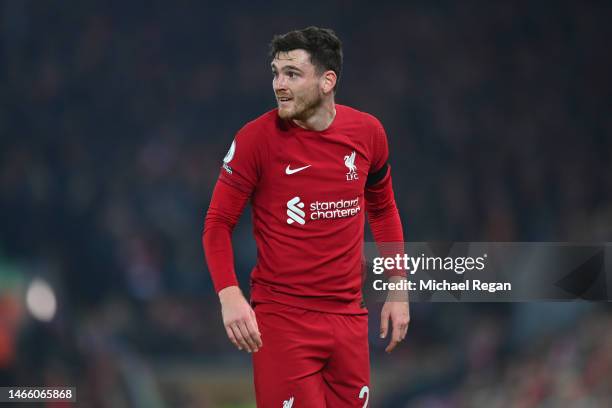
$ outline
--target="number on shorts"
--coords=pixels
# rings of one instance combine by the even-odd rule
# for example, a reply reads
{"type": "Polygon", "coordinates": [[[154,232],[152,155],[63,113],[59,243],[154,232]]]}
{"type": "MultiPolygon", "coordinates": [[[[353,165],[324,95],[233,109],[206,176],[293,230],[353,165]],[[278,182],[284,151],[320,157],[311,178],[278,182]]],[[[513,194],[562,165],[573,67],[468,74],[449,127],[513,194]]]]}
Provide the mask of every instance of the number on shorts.
{"type": "Polygon", "coordinates": [[[363,399],[365,395],[365,399],[366,399],[364,403],[363,408],[366,408],[368,404],[369,398],[369,387],[367,386],[363,386],[360,391],[359,396],[360,399],[363,399]]]}

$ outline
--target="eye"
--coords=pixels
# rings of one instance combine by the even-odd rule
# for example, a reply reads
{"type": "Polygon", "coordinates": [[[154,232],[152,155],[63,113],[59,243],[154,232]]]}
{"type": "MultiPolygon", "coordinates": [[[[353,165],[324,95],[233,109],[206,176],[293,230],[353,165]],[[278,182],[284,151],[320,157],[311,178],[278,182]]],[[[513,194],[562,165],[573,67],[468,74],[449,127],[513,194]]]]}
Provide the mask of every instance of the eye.
{"type": "Polygon", "coordinates": [[[298,76],[299,75],[295,72],[291,71],[289,71],[287,75],[288,75],[289,78],[294,78],[298,76]]]}

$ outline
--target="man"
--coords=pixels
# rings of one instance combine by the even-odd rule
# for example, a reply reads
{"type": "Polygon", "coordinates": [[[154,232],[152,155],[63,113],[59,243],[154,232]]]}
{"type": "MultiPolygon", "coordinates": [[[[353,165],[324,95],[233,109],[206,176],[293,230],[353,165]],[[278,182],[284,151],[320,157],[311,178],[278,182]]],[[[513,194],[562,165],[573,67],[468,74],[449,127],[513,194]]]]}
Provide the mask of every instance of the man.
{"type": "MultiPolygon", "coordinates": [[[[237,134],[225,158],[206,218],[203,239],[207,261],[222,308],[223,320],[228,337],[240,349],[253,354],[255,388],[258,407],[366,407],[369,399],[369,361],[366,310],[362,302],[364,214],[366,209],[373,234],[378,244],[403,242],[403,233],[392,190],[386,134],[380,122],[372,116],[333,102],[342,66],[341,43],[332,30],[311,27],[274,37],[271,44],[273,87],[278,107],[244,126],[237,134]],[[254,233],[258,250],[257,263],[251,275],[251,305],[239,289],[233,265],[231,233],[248,200],[252,203],[254,233]]],[[[381,337],[386,337],[390,320],[392,324],[391,340],[386,350],[390,352],[405,337],[409,319],[408,303],[406,298],[401,301],[387,301],[382,308],[381,337]]],[[[399,274],[389,279],[398,280],[404,278],[399,274]]]]}

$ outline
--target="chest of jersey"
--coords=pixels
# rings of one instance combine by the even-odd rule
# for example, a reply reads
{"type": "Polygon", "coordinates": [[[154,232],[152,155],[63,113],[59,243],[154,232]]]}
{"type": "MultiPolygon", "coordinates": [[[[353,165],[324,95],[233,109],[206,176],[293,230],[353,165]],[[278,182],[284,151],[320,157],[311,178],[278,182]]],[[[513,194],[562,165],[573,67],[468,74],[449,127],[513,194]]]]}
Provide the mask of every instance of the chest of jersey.
{"type": "Polygon", "coordinates": [[[363,210],[363,192],[370,164],[366,146],[346,135],[340,134],[329,135],[313,133],[283,136],[269,150],[270,154],[256,193],[259,201],[265,201],[269,205],[279,209],[279,220],[288,224],[303,225],[308,221],[339,220],[353,217],[363,210]]]}

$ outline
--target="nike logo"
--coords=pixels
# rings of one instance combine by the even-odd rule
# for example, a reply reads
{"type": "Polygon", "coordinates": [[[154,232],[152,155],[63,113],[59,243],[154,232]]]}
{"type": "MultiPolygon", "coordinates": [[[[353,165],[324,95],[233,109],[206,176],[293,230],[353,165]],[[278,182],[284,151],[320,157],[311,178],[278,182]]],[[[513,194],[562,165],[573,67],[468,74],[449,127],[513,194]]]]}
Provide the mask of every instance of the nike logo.
{"type": "Polygon", "coordinates": [[[285,170],[286,174],[289,175],[296,173],[309,167],[311,167],[311,165],[308,165],[303,167],[292,169],[291,170],[290,165],[288,165],[285,170]]]}

